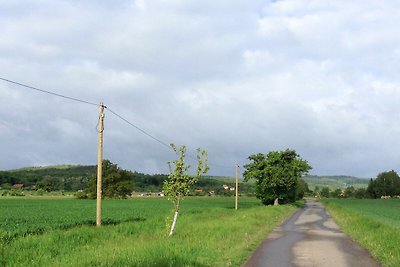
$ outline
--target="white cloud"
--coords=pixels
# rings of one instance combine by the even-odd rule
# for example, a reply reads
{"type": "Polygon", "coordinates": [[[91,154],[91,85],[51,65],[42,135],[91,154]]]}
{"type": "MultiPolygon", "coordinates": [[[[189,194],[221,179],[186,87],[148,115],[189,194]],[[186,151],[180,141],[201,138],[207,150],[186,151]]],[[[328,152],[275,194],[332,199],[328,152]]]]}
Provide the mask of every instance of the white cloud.
{"type": "MultiPolygon", "coordinates": [[[[195,147],[199,146],[209,149],[210,158],[217,165],[232,165],[237,161],[243,163],[249,154],[292,147],[313,164],[315,173],[372,176],[381,171],[394,168],[400,159],[393,149],[399,145],[398,137],[399,70],[399,3],[387,1],[336,2],[287,0],[277,1],[141,1],[121,1],[108,2],[88,1],[41,1],[0,3],[0,35],[7,37],[0,40],[0,76],[92,102],[104,101],[106,105],[161,140],[195,147]]],[[[2,117],[0,121],[1,137],[0,144],[7,153],[0,158],[2,169],[47,163],[95,163],[97,108],[67,101],[1,82],[0,91],[2,117]]],[[[156,142],[123,122],[106,110],[106,157],[127,168],[148,172],[168,171],[165,163],[173,155],[156,142]]],[[[230,169],[214,167],[213,174],[232,174],[230,169]]]]}

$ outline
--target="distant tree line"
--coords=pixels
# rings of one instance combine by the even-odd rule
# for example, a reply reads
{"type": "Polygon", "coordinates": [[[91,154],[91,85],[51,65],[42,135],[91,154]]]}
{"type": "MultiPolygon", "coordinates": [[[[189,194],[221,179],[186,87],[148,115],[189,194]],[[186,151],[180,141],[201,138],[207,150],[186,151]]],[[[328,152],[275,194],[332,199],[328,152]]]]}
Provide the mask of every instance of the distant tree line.
{"type": "MultiPolygon", "coordinates": [[[[133,192],[131,191],[144,192],[161,192],[163,189],[163,185],[168,176],[163,174],[150,175],[124,170],[108,160],[104,160],[102,168],[103,175],[102,184],[102,196],[106,198],[125,198],[133,192]]],[[[234,192],[222,189],[224,181],[210,178],[200,178],[189,194],[193,196],[209,196],[211,191],[213,195],[218,195],[233,196],[234,192]]],[[[97,177],[93,176],[84,191],[77,194],[78,198],[96,198],[97,177]]],[[[240,189],[243,194],[250,195],[254,194],[254,185],[244,185],[242,184],[240,189]]]]}
{"type": "Polygon", "coordinates": [[[393,170],[390,171],[383,172],[378,175],[376,179],[370,179],[369,183],[367,188],[359,188],[355,189],[353,186],[347,187],[345,190],[339,189],[332,191],[327,187],[320,188],[316,187],[313,193],[317,196],[325,198],[331,197],[332,198],[386,198],[400,197],[400,178],[398,174],[393,170]]]}
{"type": "Polygon", "coordinates": [[[89,180],[96,173],[96,166],[64,166],[66,167],[32,168],[26,168],[13,171],[0,171],[0,186],[4,189],[11,189],[14,184],[23,184],[26,189],[33,189],[31,188],[42,189],[46,191],[77,191],[83,189],[87,186],[89,180]]]}
{"type": "Polygon", "coordinates": [[[367,198],[366,192],[366,188],[357,188],[357,189],[352,186],[349,186],[344,189],[338,189],[332,190],[331,191],[329,187],[325,187],[319,188],[317,185],[312,193],[313,196],[325,198],[367,198]]]}
{"type": "MultiPolygon", "coordinates": [[[[23,190],[36,190],[41,194],[44,192],[59,191],[70,192],[79,192],[78,196],[82,198],[96,198],[96,192],[97,166],[70,166],[48,167],[27,168],[10,171],[0,171],[0,185],[1,193],[5,195],[21,195],[22,189],[16,189],[13,185],[20,184],[24,184],[23,190]]],[[[133,191],[140,192],[161,192],[164,182],[168,175],[164,174],[147,174],[125,170],[108,160],[103,160],[103,195],[108,198],[123,197],[129,194],[133,191]]],[[[192,188],[191,195],[203,196],[214,195],[233,196],[235,192],[223,189],[222,185],[226,184],[231,187],[235,183],[227,181],[221,177],[214,177],[210,176],[200,178],[196,185],[192,188]]],[[[241,194],[254,195],[254,184],[244,183],[240,183],[239,188],[241,194]]]]}

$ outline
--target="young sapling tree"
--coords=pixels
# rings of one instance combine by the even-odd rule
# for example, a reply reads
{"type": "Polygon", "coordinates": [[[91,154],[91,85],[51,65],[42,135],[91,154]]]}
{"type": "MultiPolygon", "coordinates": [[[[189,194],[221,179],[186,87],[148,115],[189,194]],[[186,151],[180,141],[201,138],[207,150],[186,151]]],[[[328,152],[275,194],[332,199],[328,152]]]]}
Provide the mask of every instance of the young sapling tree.
{"type": "Polygon", "coordinates": [[[207,173],[209,169],[207,157],[207,151],[197,148],[197,169],[195,175],[190,175],[187,173],[191,166],[185,164],[185,158],[186,146],[182,146],[178,148],[173,144],[170,144],[172,148],[179,157],[179,158],[171,163],[169,160],[168,164],[170,173],[168,177],[164,182],[163,189],[164,193],[173,204],[174,208],[174,214],[170,228],[169,233],[170,237],[174,232],[179,212],[180,204],[183,197],[188,195],[190,191],[190,187],[198,181],[199,177],[207,173]]]}

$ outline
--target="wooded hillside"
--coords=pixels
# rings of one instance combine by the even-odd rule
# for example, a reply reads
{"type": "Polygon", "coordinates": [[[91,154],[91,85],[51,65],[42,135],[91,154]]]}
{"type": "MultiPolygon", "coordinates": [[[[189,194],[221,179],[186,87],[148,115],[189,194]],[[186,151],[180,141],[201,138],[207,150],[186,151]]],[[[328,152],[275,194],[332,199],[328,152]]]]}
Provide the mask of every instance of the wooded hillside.
{"type": "MultiPolygon", "coordinates": [[[[72,192],[85,189],[90,185],[90,181],[96,178],[97,166],[62,165],[58,166],[38,167],[25,168],[14,170],[0,171],[0,187],[4,189],[11,189],[18,184],[23,185],[24,189],[40,188],[47,191],[68,191],[72,192]]],[[[234,186],[234,179],[227,177],[220,177],[209,176],[202,177],[194,187],[195,193],[200,195],[204,194],[208,194],[209,191],[213,191],[217,194],[228,195],[234,195],[230,188],[234,186]],[[223,185],[227,185],[228,189],[224,189],[223,185]]],[[[160,192],[164,181],[168,176],[165,174],[146,174],[135,172],[127,171],[132,179],[134,191],[141,192],[160,192]]],[[[254,191],[254,185],[251,183],[241,183],[241,191],[251,193],[254,191]]]]}
{"type": "Polygon", "coordinates": [[[320,188],[327,187],[331,190],[340,189],[344,189],[350,186],[352,186],[355,188],[366,188],[368,185],[369,179],[366,179],[349,176],[340,175],[336,176],[324,176],[308,175],[302,178],[308,183],[310,189],[313,190],[318,186],[320,188]]]}
{"type": "MultiPolygon", "coordinates": [[[[4,189],[10,189],[16,184],[23,184],[25,189],[30,189],[34,186],[41,188],[47,191],[73,191],[83,190],[88,187],[90,180],[96,177],[97,166],[93,165],[86,166],[74,165],[58,165],[60,166],[34,167],[4,171],[0,171],[0,186],[4,189]]],[[[307,183],[312,191],[317,185],[319,188],[328,187],[332,190],[337,189],[344,189],[350,185],[356,188],[363,187],[367,187],[369,180],[348,176],[306,176],[303,178],[307,183]]],[[[193,189],[198,189],[196,193],[201,195],[214,190],[216,194],[229,195],[234,195],[230,190],[223,189],[223,185],[230,187],[234,186],[235,180],[233,177],[213,176],[205,176],[200,179],[193,189]]],[[[140,192],[157,192],[161,191],[163,182],[167,176],[166,174],[145,174],[137,172],[131,172],[135,191],[140,192]]],[[[243,183],[240,179],[240,187],[243,192],[250,193],[254,192],[254,182],[243,183]]]]}

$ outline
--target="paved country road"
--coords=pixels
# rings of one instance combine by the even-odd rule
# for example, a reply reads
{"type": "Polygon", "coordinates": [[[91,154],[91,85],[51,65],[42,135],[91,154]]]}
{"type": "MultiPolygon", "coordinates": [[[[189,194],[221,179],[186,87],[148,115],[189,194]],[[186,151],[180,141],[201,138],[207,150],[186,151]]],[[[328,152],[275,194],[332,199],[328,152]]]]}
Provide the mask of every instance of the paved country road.
{"type": "Polygon", "coordinates": [[[346,235],[342,232],[327,213],[325,208],[318,202],[308,200],[304,208],[296,213],[282,225],[273,231],[263,243],[258,248],[251,257],[244,265],[246,267],[259,267],[263,266],[274,267],[287,267],[291,266],[306,267],[365,267],[369,267],[382,266],[371,257],[368,251],[360,247],[346,235]]]}

